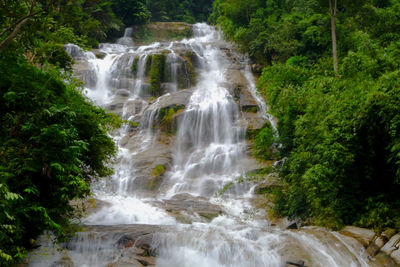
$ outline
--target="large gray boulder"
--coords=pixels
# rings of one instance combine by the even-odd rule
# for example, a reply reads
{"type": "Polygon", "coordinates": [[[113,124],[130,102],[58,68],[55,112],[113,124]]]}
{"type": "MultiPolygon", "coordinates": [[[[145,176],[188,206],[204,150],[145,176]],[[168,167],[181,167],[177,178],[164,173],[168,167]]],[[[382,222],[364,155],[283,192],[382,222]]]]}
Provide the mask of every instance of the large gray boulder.
{"type": "Polygon", "coordinates": [[[165,210],[173,216],[179,221],[185,223],[190,223],[193,221],[207,222],[223,213],[220,207],[216,205],[211,203],[205,198],[193,196],[189,194],[185,193],[183,194],[176,194],[173,198],[169,199],[163,199],[162,201],[152,202],[157,206],[165,210]]]}

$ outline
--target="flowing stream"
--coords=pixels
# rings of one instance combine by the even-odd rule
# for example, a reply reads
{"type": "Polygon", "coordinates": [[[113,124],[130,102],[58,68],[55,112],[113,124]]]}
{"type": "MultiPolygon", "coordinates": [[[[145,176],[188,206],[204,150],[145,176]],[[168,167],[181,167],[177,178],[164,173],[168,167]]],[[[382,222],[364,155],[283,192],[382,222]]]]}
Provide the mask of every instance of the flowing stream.
{"type": "MultiPolygon", "coordinates": [[[[245,181],[248,173],[266,166],[252,158],[246,138],[246,129],[259,128],[268,121],[275,127],[275,120],[267,114],[268,108],[256,91],[255,82],[245,56],[237,54],[213,27],[203,24],[194,24],[192,38],[169,42],[158,42],[147,45],[135,46],[131,38],[133,28],[128,28],[123,36],[114,44],[105,43],[95,52],[86,52],[72,44],[65,46],[76,62],[75,73],[86,83],[85,94],[97,104],[121,116],[126,122],[122,128],[111,133],[119,148],[114,175],[95,182],[92,186],[94,194],[86,203],[87,215],[82,219],[83,231],[66,243],[54,246],[50,236],[41,237],[39,248],[29,256],[30,266],[161,266],[165,267],[270,266],[294,266],[286,263],[304,261],[305,266],[373,266],[368,260],[361,245],[353,239],[317,227],[307,227],[296,230],[286,230],[287,221],[283,220],[279,223],[269,220],[267,213],[255,204],[256,196],[254,192],[260,181],[245,181]],[[151,67],[159,56],[164,60],[163,79],[156,94],[151,82],[151,67]]],[[[274,177],[266,176],[266,181],[274,177]]]]}

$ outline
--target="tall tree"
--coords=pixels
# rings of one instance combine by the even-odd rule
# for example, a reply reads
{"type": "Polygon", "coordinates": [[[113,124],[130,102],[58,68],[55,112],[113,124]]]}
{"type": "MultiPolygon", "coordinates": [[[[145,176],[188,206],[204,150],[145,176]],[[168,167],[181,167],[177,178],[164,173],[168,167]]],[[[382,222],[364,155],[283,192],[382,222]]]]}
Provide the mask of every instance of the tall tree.
{"type": "Polygon", "coordinates": [[[331,29],[332,41],[332,45],[333,63],[334,71],[337,75],[338,71],[338,66],[337,51],[337,47],[336,28],[336,24],[337,4],[337,0],[329,0],[329,9],[331,20],[331,29]]]}

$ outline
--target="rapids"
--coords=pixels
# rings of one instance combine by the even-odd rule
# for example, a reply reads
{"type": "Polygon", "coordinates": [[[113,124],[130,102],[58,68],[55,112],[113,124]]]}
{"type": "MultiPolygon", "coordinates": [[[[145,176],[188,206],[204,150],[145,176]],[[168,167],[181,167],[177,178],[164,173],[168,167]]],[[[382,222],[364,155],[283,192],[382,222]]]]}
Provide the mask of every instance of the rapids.
{"type": "Polygon", "coordinates": [[[286,266],[286,261],[297,262],[303,260],[306,266],[373,266],[366,257],[362,246],[353,239],[317,227],[305,227],[298,230],[287,230],[282,224],[276,225],[269,220],[265,211],[255,208],[253,203],[255,183],[236,183],[221,196],[218,192],[227,184],[259,167],[259,163],[251,158],[245,137],[248,124],[243,107],[237,103],[247,97],[257,105],[257,112],[250,115],[264,122],[268,120],[274,128],[276,122],[268,113],[268,107],[257,93],[254,80],[246,57],[235,53],[217,30],[203,23],[192,26],[194,36],[190,39],[136,46],[130,37],[133,31],[130,27],[115,44],[105,43],[100,45],[97,56],[69,43],[65,48],[76,61],[75,72],[85,83],[85,94],[95,103],[121,116],[127,123],[119,130],[111,133],[119,148],[113,176],[95,182],[92,186],[95,205],[82,220],[83,230],[65,244],[53,245],[51,236],[41,236],[40,247],[29,256],[29,266],[180,266],[185,267],[250,266],[286,266]],[[146,72],[148,57],[157,54],[166,55],[165,72],[169,75],[161,85],[163,91],[155,97],[151,95],[146,72]],[[174,109],[173,123],[176,129],[171,133],[165,134],[162,129],[163,110],[170,110],[180,106],[179,112],[174,109]],[[240,75],[249,95],[237,95],[231,84],[240,75]],[[193,55],[192,62],[196,71],[196,83],[190,81],[188,63],[182,64],[185,55],[193,55]],[[154,175],[154,169],[161,164],[163,173],[154,175]],[[150,185],[148,181],[150,176],[156,176],[150,185]]]}

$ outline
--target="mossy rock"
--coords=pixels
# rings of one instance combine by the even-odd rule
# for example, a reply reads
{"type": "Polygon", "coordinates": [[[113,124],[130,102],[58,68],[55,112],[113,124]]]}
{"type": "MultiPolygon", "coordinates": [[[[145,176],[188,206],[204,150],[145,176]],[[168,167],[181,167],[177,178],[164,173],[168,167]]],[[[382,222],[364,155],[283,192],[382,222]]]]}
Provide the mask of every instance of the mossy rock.
{"type": "Polygon", "coordinates": [[[161,178],[159,177],[150,177],[147,182],[142,185],[143,189],[152,191],[157,189],[160,186],[161,182],[161,178]]]}
{"type": "Polygon", "coordinates": [[[178,69],[178,88],[181,89],[188,88],[192,86],[196,83],[196,76],[195,69],[190,59],[188,58],[184,58],[184,61],[180,65],[178,69]]]}
{"type": "Polygon", "coordinates": [[[161,84],[164,80],[164,72],[166,57],[164,54],[154,54],[152,57],[151,63],[150,78],[150,84],[149,93],[153,96],[159,96],[162,94],[161,89],[161,84]]]}
{"type": "Polygon", "coordinates": [[[160,122],[159,120],[160,129],[166,133],[175,134],[177,130],[177,124],[175,120],[176,115],[177,115],[184,111],[185,107],[182,105],[175,105],[168,108],[161,109],[159,114],[160,122]]]}
{"type": "Polygon", "coordinates": [[[184,89],[188,88],[192,86],[196,83],[196,70],[193,64],[193,58],[179,54],[174,62],[167,63],[165,69],[165,82],[176,82],[178,89],[184,89]],[[176,79],[174,79],[172,71],[172,64],[176,65],[176,79]]]}
{"type": "Polygon", "coordinates": [[[132,70],[132,72],[135,78],[137,77],[138,67],[139,61],[139,57],[135,57],[131,68],[132,70]]]}
{"type": "Polygon", "coordinates": [[[145,65],[145,70],[144,75],[145,77],[149,76],[151,70],[152,64],[153,55],[148,55],[145,60],[146,60],[145,65]]]}
{"type": "Polygon", "coordinates": [[[249,140],[253,141],[256,137],[262,130],[266,128],[271,129],[272,129],[271,123],[268,121],[261,127],[263,128],[255,129],[248,127],[246,131],[246,138],[249,140]]]}
{"type": "Polygon", "coordinates": [[[245,113],[246,112],[257,113],[259,111],[259,107],[257,106],[243,106],[242,109],[245,113]]]}
{"type": "Polygon", "coordinates": [[[166,169],[164,165],[160,164],[158,165],[156,165],[152,171],[151,175],[155,177],[159,177],[163,175],[166,171],[166,169]]]}
{"type": "Polygon", "coordinates": [[[157,41],[168,41],[179,40],[193,36],[191,25],[183,22],[152,22],[154,23],[149,23],[145,25],[135,26],[134,29],[135,34],[133,37],[135,43],[144,44],[151,43],[157,41]]]}

